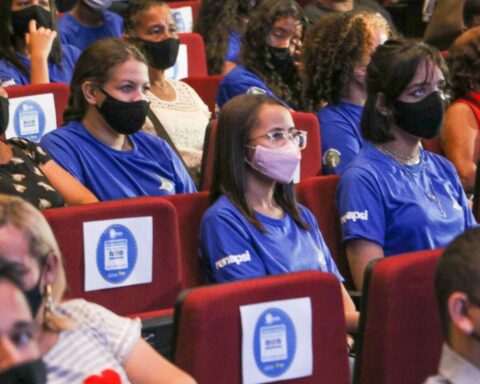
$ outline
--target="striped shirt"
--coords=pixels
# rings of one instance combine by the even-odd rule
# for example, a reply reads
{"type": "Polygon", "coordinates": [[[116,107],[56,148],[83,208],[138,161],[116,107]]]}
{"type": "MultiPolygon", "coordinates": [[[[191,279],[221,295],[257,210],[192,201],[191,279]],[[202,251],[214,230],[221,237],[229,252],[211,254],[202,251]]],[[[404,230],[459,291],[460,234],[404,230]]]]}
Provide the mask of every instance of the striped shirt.
{"type": "Polygon", "coordinates": [[[91,376],[115,375],[120,377],[122,384],[130,383],[123,368],[129,355],[140,338],[141,323],[139,319],[134,320],[118,316],[106,309],[96,304],[88,302],[82,299],[74,299],[61,304],[58,309],[60,313],[75,320],[77,325],[75,329],[60,333],[58,342],[54,346],[43,358],[48,368],[48,384],[60,384],[83,383],[91,376]]]}

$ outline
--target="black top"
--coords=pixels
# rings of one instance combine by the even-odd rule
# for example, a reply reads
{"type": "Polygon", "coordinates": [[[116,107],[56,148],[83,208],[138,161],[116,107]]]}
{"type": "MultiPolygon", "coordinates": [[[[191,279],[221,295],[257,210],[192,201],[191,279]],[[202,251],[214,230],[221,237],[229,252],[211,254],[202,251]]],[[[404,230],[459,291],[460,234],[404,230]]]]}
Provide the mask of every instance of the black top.
{"type": "Polygon", "coordinates": [[[43,209],[55,207],[61,207],[65,205],[63,198],[53,187],[46,176],[42,172],[39,167],[51,160],[50,156],[38,145],[22,138],[13,138],[5,141],[12,149],[13,155],[10,161],[6,164],[0,164],[0,193],[19,196],[26,200],[39,209],[43,209]]]}

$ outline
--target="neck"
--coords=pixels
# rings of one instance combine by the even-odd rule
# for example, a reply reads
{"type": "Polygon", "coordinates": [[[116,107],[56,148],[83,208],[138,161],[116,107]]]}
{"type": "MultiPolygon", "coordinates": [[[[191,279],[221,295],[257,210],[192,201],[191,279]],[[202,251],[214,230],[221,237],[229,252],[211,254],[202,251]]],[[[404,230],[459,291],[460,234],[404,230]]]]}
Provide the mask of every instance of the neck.
{"type": "Polygon", "coordinates": [[[333,10],[338,11],[344,12],[349,11],[353,9],[353,0],[346,0],[342,2],[338,2],[330,0],[319,0],[318,2],[322,5],[333,10]]]}
{"type": "Polygon", "coordinates": [[[365,104],[367,96],[365,86],[357,81],[351,81],[349,85],[348,94],[347,98],[342,99],[345,101],[352,104],[363,107],[365,104]]]}
{"type": "Polygon", "coordinates": [[[119,133],[109,126],[94,106],[89,105],[86,114],[82,121],[82,122],[89,133],[102,143],[113,149],[126,151],[132,148],[127,136],[119,133]]]}
{"type": "Polygon", "coordinates": [[[71,12],[72,16],[76,18],[79,22],[89,27],[100,27],[103,23],[103,15],[102,11],[92,9],[85,4],[81,1],[77,1],[75,6],[71,12]]]}
{"type": "Polygon", "coordinates": [[[264,213],[269,217],[279,207],[275,204],[274,197],[275,182],[254,170],[248,169],[247,171],[246,196],[248,205],[254,210],[264,213]]]}
{"type": "Polygon", "coordinates": [[[160,69],[152,68],[154,67],[149,66],[148,69],[149,74],[149,78],[151,85],[157,85],[155,86],[165,87],[167,83],[165,79],[165,71],[160,69]]]}
{"type": "Polygon", "coordinates": [[[387,143],[378,144],[377,147],[395,160],[400,163],[411,165],[416,164],[420,161],[420,139],[401,130],[393,126],[390,131],[395,136],[395,140],[387,143]]]}
{"type": "Polygon", "coordinates": [[[468,335],[466,335],[462,332],[458,331],[459,332],[453,331],[450,338],[450,347],[458,354],[473,365],[480,369],[480,341],[479,341],[468,335]]]}

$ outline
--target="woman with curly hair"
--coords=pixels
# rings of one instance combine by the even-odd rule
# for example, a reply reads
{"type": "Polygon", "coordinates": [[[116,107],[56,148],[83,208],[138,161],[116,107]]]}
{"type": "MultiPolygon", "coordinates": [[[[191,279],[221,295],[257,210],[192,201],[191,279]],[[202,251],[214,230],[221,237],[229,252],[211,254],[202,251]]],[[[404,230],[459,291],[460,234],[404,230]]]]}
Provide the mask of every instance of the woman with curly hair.
{"type": "Polygon", "coordinates": [[[301,7],[293,0],[264,0],[252,13],[243,38],[241,52],[241,63],[226,75],[220,85],[217,101],[219,107],[235,96],[244,93],[263,93],[275,98],[291,109],[301,109],[301,82],[295,61],[295,57],[301,44],[300,40],[303,29],[301,7]]]}
{"type": "Polygon", "coordinates": [[[324,168],[326,174],[340,174],[347,164],[359,151],[363,144],[363,139],[360,132],[360,121],[366,98],[365,73],[372,52],[391,35],[388,23],[379,13],[361,11],[335,14],[322,19],[309,29],[304,44],[303,66],[304,86],[304,104],[309,111],[317,113],[321,128],[321,138],[324,168]]]}
{"type": "Polygon", "coordinates": [[[260,0],[227,0],[223,1],[213,0],[202,0],[199,15],[194,27],[194,31],[202,35],[205,43],[208,71],[210,75],[226,74],[238,64],[241,44],[241,38],[250,13],[260,0]]]}
{"type": "Polygon", "coordinates": [[[462,182],[463,186],[467,192],[472,192],[474,187],[476,171],[476,162],[480,155],[480,74],[478,70],[480,63],[480,26],[469,30],[459,37],[450,48],[447,60],[450,70],[454,103],[447,109],[443,131],[441,135],[441,143],[447,157],[455,166],[462,182]]]}

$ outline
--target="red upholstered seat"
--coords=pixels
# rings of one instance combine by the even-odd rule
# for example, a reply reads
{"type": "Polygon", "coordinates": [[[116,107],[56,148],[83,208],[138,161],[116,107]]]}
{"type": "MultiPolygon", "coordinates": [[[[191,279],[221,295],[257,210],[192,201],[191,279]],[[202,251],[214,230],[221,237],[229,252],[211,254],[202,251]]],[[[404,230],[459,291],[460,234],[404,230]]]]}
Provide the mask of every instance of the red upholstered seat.
{"type": "Polygon", "coordinates": [[[216,96],[218,91],[219,85],[224,76],[221,75],[214,75],[216,76],[188,77],[181,80],[190,85],[197,93],[208,107],[213,117],[215,112],[216,96]]]}
{"type": "Polygon", "coordinates": [[[186,0],[182,1],[168,1],[167,3],[170,8],[172,8],[191,7],[192,11],[192,17],[194,22],[195,22],[198,16],[199,11],[201,3],[201,0],[186,0]]]}
{"type": "Polygon", "coordinates": [[[373,265],[373,269],[366,273],[363,293],[364,299],[360,323],[360,332],[359,347],[355,369],[354,383],[369,384],[403,384],[422,383],[428,376],[436,373],[443,340],[439,315],[434,292],[434,276],[441,250],[429,250],[385,258],[373,265]]]}
{"type": "Polygon", "coordinates": [[[243,305],[286,299],[310,297],[312,306],[313,376],[278,382],[282,383],[326,383],[345,384],[349,383],[346,340],[342,300],[339,281],[332,275],[316,271],[310,271],[293,274],[280,275],[192,289],[183,293],[176,305],[174,323],[174,337],[176,348],[174,361],[180,367],[193,375],[199,384],[238,384],[242,383],[241,370],[241,327],[239,307],[243,305]]]}
{"type": "Polygon", "coordinates": [[[304,205],[312,211],[318,223],[320,230],[339,269],[342,275],[346,279],[344,283],[347,289],[354,289],[354,285],[344,247],[342,241],[340,226],[340,220],[336,200],[336,192],[339,179],[338,175],[320,176],[306,179],[301,181],[296,187],[296,191],[298,202],[304,205]]]}
{"type": "Polygon", "coordinates": [[[185,44],[187,47],[188,69],[188,77],[200,77],[208,75],[207,70],[205,47],[203,39],[201,35],[196,33],[179,33],[180,44],[185,44]]]}
{"type": "Polygon", "coordinates": [[[176,298],[181,289],[180,258],[178,227],[175,208],[172,204],[160,197],[142,197],[138,198],[104,202],[80,206],[46,210],[42,212],[50,223],[59,244],[64,259],[68,285],[68,297],[81,297],[87,300],[98,303],[121,315],[128,315],[141,312],[152,311],[173,307],[176,298]],[[153,267],[152,274],[154,280],[150,283],[88,292],[84,291],[84,254],[83,223],[91,221],[134,217],[151,216],[153,220],[153,267]]]}
{"type": "Polygon", "coordinates": [[[175,206],[178,220],[181,258],[181,273],[183,288],[189,288],[198,286],[204,284],[204,275],[200,264],[198,252],[199,246],[200,223],[204,213],[209,206],[209,196],[208,192],[201,192],[192,194],[180,194],[163,197],[175,206]]]}
{"type": "Polygon", "coordinates": [[[61,126],[63,123],[63,113],[68,105],[68,99],[70,94],[69,85],[62,83],[48,83],[46,84],[40,84],[28,85],[14,86],[6,88],[9,98],[13,98],[44,94],[52,93],[53,94],[56,112],[56,116],[57,126],[61,126]]]}

